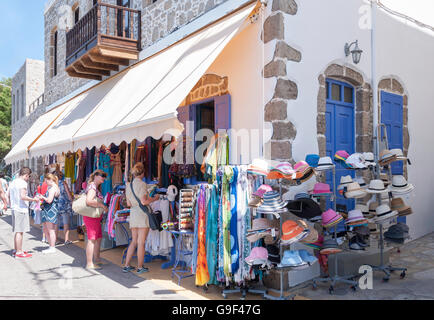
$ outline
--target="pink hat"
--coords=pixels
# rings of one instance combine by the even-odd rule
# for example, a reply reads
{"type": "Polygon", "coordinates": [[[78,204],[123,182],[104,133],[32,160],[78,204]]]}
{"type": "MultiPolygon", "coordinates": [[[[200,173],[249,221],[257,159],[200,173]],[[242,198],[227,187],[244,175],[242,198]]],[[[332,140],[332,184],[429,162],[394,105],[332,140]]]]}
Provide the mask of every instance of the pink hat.
{"type": "Polygon", "coordinates": [[[256,260],[267,260],[268,258],[268,251],[263,247],[256,247],[252,249],[250,254],[249,256],[245,258],[246,263],[252,263],[256,260]]]}
{"type": "Polygon", "coordinates": [[[294,170],[297,172],[303,172],[305,171],[310,167],[308,163],[304,161],[301,161],[297,162],[294,166],[294,170]]]}
{"type": "Polygon", "coordinates": [[[282,162],[278,164],[275,169],[285,175],[290,175],[294,173],[295,172],[292,166],[289,162],[282,162]]]}
{"type": "Polygon", "coordinates": [[[252,194],[254,195],[262,198],[265,193],[273,191],[272,187],[268,185],[263,184],[252,194]]]}
{"type": "Polygon", "coordinates": [[[337,155],[342,158],[347,159],[349,156],[348,152],[347,152],[344,150],[340,150],[336,152],[336,156],[337,155]]]}
{"type": "Polygon", "coordinates": [[[333,222],[341,217],[341,216],[334,211],[335,210],[330,209],[322,213],[322,225],[327,225],[333,222]]]}
{"type": "Polygon", "coordinates": [[[322,183],[316,183],[312,192],[310,193],[315,194],[329,194],[331,193],[330,186],[328,184],[322,183]]]}

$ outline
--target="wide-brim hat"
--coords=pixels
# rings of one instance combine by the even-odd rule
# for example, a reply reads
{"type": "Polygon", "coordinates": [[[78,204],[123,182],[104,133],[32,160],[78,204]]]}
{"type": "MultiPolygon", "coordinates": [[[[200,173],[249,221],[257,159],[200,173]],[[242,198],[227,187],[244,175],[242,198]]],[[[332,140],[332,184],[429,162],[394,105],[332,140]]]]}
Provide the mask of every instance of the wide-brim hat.
{"type": "Polygon", "coordinates": [[[249,207],[255,208],[261,206],[263,202],[263,198],[256,196],[252,196],[248,204],[249,207]]]}
{"type": "Polygon", "coordinates": [[[281,178],[292,180],[295,173],[295,171],[292,166],[289,162],[280,162],[273,166],[270,170],[268,176],[267,174],[267,179],[271,180],[278,179],[283,179],[281,178]]]}
{"type": "Polygon", "coordinates": [[[375,180],[371,180],[369,185],[367,189],[366,188],[366,192],[375,194],[376,193],[381,193],[388,192],[388,189],[384,186],[384,182],[382,180],[374,179],[375,180]]]}
{"type": "Polygon", "coordinates": [[[287,205],[287,209],[292,213],[298,217],[300,218],[309,219],[319,216],[322,212],[320,207],[317,202],[309,198],[302,198],[296,200],[290,201],[287,205]]]}
{"type": "Polygon", "coordinates": [[[359,176],[360,177],[355,177],[357,178],[353,181],[356,182],[357,182],[362,189],[366,189],[368,186],[368,185],[363,177],[359,176]]]}
{"type": "Polygon", "coordinates": [[[398,149],[399,148],[395,149],[391,149],[390,152],[396,155],[396,160],[407,160],[407,157],[404,156],[402,149],[398,149]]]}
{"type": "Polygon", "coordinates": [[[320,251],[321,254],[330,254],[342,252],[342,249],[340,249],[336,240],[334,239],[325,239],[323,243],[322,248],[320,251]]]}
{"type": "Polygon", "coordinates": [[[266,245],[266,248],[268,252],[268,260],[273,263],[277,264],[280,263],[280,252],[279,248],[275,245],[266,245]]]}
{"type": "Polygon", "coordinates": [[[255,242],[260,239],[266,237],[273,237],[270,235],[270,231],[258,232],[257,231],[265,230],[268,229],[273,228],[277,229],[277,233],[279,229],[279,223],[276,219],[271,220],[264,218],[258,218],[253,220],[251,229],[247,230],[247,233],[256,232],[254,233],[246,236],[249,242],[255,242]]]}
{"type": "Polygon", "coordinates": [[[340,150],[336,151],[336,152],[334,156],[335,158],[336,159],[344,161],[349,157],[348,151],[347,153],[345,150],[340,150]]]}
{"type": "Polygon", "coordinates": [[[281,265],[284,266],[293,266],[293,267],[297,266],[308,265],[308,263],[302,260],[297,250],[285,250],[281,261],[281,265]]]}
{"type": "Polygon", "coordinates": [[[267,176],[269,172],[269,166],[268,162],[262,159],[254,159],[252,163],[253,164],[248,165],[247,170],[248,173],[250,174],[262,176],[267,176]]]}
{"type": "Polygon", "coordinates": [[[364,158],[366,167],[367,166],[375,166],[376,164],[374,158],[374,154],[371,152],[365,152],[361,154],[364,158]]]}
{"type": "Polygon", "coordinates": [[[406,205],[402,198],[393,198],[391,202],[391,210],[396,210],[400,216],[403,216],[408,215],[412,213],[412,210],[410,206],[406,205]]]}
{"type": "Polygon", "coordinates": [[[367,193],[364,188],[363,190],[357,182],[352,182],[346,186],[346,193],[344,187],[344,196],[347,198],[362,198],[366,196],[367,194],[367,193]]]}
{"type": "Polygon", "coordinates": [[[268,258],[268,252],[266,248],[262,247],[254,247],[251,251],[249,256],[245,258],[245,260],[247,263],[251,263],[256,260],[267,260],[268,258]]]}
{"type": "Polygon", "coordinates": [[[392,179],[392,184],[388,186],[388,191],[399,194],[405,194],[410,192],[414,190],[414,186],[413,185],[408,183],[406,179],[401,175],[394,175],[392,179]]]}
{"type": "Polygon", "coordinates": [[[316,173],[314,169],[315,168],[309,167],[300,178],[298,178],[296,179],[302,182],[305,182],[312,178],[316,173]]]}
{"type": "Polygon", "coordinates": [[[369,207],[367,205],[363,204],[356,204],[355,207],[356,210],[360,210],[365,218],[370,216],[372,215],[369,210],[369,207]]]}
{"type": "Polygon", "coordinates": [[[264,184],[263,184],[253,193],[252,194],[252,195],[257,196],[262,198],[263,197],[265,193],[273,191],[272,187],[268,185],[264,184]]]}
{"type": "Polygon", "coordinates": [[[338,190],[340,190],[344,188],[344,187],[349,185],[349,184],[353,182],[353,180],[351,176],[349,175],[345,176],[341,176],[340,180],[340,184],[338,186],[338,190]]]}
{"type": "Polygon", "coordinates": [[[257,212],[260,213],[275,213],[279,212],[286,211],[286,206],[288,202],[281,199],[279,193],[275,191],[270,191],[272,192],[268,192],[263,195],[263,203],[258,207],[257,212]]]}
{"type": "Polygon", "coordinates": [[[328,209],[327,211],[323,212],[321,216],[322,218],[322,225],[326,225],[332,222],[337,220],[340,216],[341,217],[337,212],[332,209],[328,209]]]}

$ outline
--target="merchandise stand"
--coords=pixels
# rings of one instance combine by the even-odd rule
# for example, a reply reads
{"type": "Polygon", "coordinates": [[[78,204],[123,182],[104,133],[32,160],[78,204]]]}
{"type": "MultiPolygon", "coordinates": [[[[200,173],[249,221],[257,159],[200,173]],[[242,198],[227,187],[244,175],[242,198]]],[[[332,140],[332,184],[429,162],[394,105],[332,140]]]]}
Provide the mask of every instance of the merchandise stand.
{"type": "MultiPolygon", "coordinates": [[[[394,271],[401,271],[400,276],[402,280],[406,275],[407,268],[403,268],[393,267],[389,264],[388,266],[384,265],[384,247],[383,226],[382,222],[378,222],[380,223],[376,223],[379,227],[380,237],[379,241],[380,253],[380,265],[376,266],[370,265],[374,271],[380,271],[384,272],[385,276],[383,279],[384,282],[387,282],[390,278],[391,273],[394,271]]],[[[380,123],[377,127],[377,139],[381,140],[378,141],[377,146],[378,147],[377,151],[377,155],[376,178],[380,179],[381,172],[380,167],[378,160],[379,154],[379,146],[381,141],[382,141],[381,128],[385,128],[383,130],[385,141],[385,148],[389,150],[387,133],[387,129],[384,123],[380,123]]],[[[389,182],[392,178],[392,173],[390,163],[387,167],[389,182]]],[[[377,202],[379,206],[381,203],[381,194],[377,194],[377,202]]],[[[392,218],[396,220],[396,217],[392,218]]]]}
{"type": "Polygon", "coordinates": [[[184,257],[192,255],[192,251],[183,249],[184,239],[186,237],[194,235],[194,232],[185,230],[181,231],[177,231],[171,230],[170,232],[175,236],[176,242],[175,247],[176,245],[176,259],[172,268],[171,277],[176,276],[178,279],[178,285],[180,285],[181,280],[190,277],[195,274],[187,274],[192,272],[187,267],[184,260],[184,257]]]}
{"type": "MultiPolygon", "coordinates": [[[[323,277],[319,277],[312,280],[312,285],[315,290],[317,287],[317,282],[330,282],[329,293],[333,295],[335,284],[339,282],[350,284],[353,291],[356,291],[358,285],[358,281],[352,280],[356,277],[355,275],[345,276],[339,276],[338,271],[338,254],[334,254],[334,261],[335,271],[334,276],[323,277]]],[[[333,203],[334,211],[336,211],[336,196],[337,198],[336,191],[337,193],[336,184],[336,168],[334,165],[332,169],[333,191],[331,200],[333,203]]],[[[334,228],[334,239],[337,239],[337,225],[334,228]]],[[[321,172],[325,172],[329,170],[325,170],[321,172]]]]}

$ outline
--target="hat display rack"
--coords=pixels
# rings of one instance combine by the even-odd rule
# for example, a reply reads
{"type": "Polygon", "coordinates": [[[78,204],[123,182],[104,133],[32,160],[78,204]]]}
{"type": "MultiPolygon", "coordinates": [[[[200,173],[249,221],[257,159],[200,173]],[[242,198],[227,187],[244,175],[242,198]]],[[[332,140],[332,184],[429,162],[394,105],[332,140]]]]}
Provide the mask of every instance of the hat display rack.
{"type": "MultiPolygon", "coordinates": [[[[385,275],[382,281],[387,282],[390,278],[391,272],[396,271],[401,271],[400,276],[402,280],[406,275],[407,268],[392,267],[391,265],[384,265],[384,246],[383,225],[384,221],[378,221],[374,222],[379,226],[379,233],[380,261],[380,265],[376,266],[371,264],[371,266],[374,271],[382,271],[385,275]]],[[[383,144],[386,150],[389,150],[387,131],[386,124],[380,123],[377,127],[377,137],[376,170],[376,178],[380,180],[381,171],[380,166],[387,170],[389,180],[392,181],[392,172],[391,168],[390,163],[384,165],[380,165],[380,143],[384,143],[383,144]],[[383,135],[380,133],[383,132],[383,135]]],[[[381,192],[376,194],[378,206],[380,206],[382,201],[381,196],[381,192]]],[[[400,161],[404,159],[396,159],[391,162],[400,161]]],[[[397,216],[387,219],[387,220],[396,219],[397,216]]],[[[392,197],[389,191],[389,199],[392,197]]],[[[374,140],[375,143],[375,137],[374,140]]]]}
{"type": "MultiPolygon", "coordinates": [[[[338,253],[333,254],[334,258],[334,263],[335,271],[333,276],[329,275],[326,277],[320,277],[312,279],[312,285],[315,290],[317,287],[317,282],[330,282],[329,292],[331,295],[334,291],[334,285],[340,282],[352,285],[351,286],[351,289],[355,291],[358,285],[358,282],[353,280],[355,277],[355,275],[345,276],[339,276],[338,269],[338,253]]],[[[332,174],[333,188],[333,192],[331,196],[329,196],[331,201],[333,202],[333,208],[336,213],[337,206],[336,197],[337,199],[336,174],[336,165],[333,164],[333,166],[329,168],[322,170],[318,170],[318,172],[325,173],[331,170],[332,174]]],[[[337,239],[337,226],[335,224],[333,234],[333,239],[337,239]]]]}

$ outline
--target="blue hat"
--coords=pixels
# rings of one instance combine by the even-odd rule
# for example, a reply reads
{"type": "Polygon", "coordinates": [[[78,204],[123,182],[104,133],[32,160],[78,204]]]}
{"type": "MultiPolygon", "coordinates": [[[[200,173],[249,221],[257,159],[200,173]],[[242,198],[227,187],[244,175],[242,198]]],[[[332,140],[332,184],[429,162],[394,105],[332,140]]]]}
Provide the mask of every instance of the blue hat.
{"type": "Polygon", "coordinates": [[[313,154],[308,154],[310,155],[306,155],[305,161],[309,164],[310,167],[317,167],[318,165],[319,159],[320,159],[319,155],[313,154]]]}

